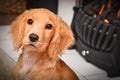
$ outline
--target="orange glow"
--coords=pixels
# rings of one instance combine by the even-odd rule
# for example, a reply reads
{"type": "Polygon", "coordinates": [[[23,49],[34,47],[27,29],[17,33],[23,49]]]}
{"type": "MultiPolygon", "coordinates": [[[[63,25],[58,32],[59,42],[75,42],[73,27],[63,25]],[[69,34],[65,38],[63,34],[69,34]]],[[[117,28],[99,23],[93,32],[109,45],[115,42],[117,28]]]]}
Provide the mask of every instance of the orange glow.
{"type": "Polygon", "coordinates": [[[120,9],[119,9],[117,14],[117,18],[120,18],[120,9]]]}
{"type": "MultiPolygon", "coordinates": [[[[100,16],[105,8],[105,5],[102,5],[102,6],[99,12],[99,14],[100,16]]],[[[105,23],[109,23],[109,20],[105,19],[104,20],[105,23]]]]}
{"type": "MultiPolygon", "coordinates": [[[[112,4],[112,0],[109,0],[107,4],[103,4],[100,9],[98,13],[98,15],[102,15],[103,11],[107,9],[110,9],[112,5],[110,4],[112,4]]],[[[120,9],[119,7],[117,14],[117,18],[120,18],[120,9]]],[[[110,21],[106,18],[102,20],[106,23],[110,23],[110,21]]],[[[103,13],[103,15],[104,15],[104,14],[103,13]]]]}
{"type": "Polygon", "coordinates": [[[109,0],[108,4],[106,5],[104,3],[99,11],[99,15],[102,14],[102,13],[105,8],[107,5],[108,10],[111,6],[111,0],[109,0]]]}
{"type": "Polygon", "coordinates": [[[110,8],[111,6],[111,0],[109,0],[107,7],[110,8]]]}
{"type": "Polygon", "coordinates": [[[103,14],[102,13],[105,7],[105,5],[102,5],[101,10],[100,8],[99,14],[103,14]]]}
{"type": "Polygon", "coordinates": [[[109,20],[105,19],[104,20],[105,23],[109,23],[109,20]]]}

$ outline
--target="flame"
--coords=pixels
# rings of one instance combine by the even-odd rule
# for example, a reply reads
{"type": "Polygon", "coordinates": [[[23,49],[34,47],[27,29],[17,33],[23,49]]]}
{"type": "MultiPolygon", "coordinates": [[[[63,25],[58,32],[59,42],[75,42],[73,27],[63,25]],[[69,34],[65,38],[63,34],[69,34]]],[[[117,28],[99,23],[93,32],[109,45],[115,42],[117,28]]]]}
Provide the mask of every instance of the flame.
{"type": "Polygon", "coordinates": [[[108,19],[104,19],[105,24],[106,23],[109,23],[109,20],[108,19]]]}
{"type": "Polygon", "coordinates": [[[107,6],[108,10],[111,6],[111,0],[109,0],[108,4],[106,5],[104,3],[99,11],[99,15],[102,14],[102,13],[104,10],[106,6],[107,6]]]}
{"type": "MultiPolygon", "coordinates": [[[[105,8],[105,5],[102,5],[102,6],[99,12],[99,14],[100,16],[105,8]]],[[[108,19],[104,19],[105,24],[106,23],[109,23],[109,20],[108,19]]]]}
{"type": "Polygon", "coordinates": [[[117,13],[117,18],[120,18],[120,8],[117,13]]]}
{"type": "MultiPolygon", "coordinates": [[[[104,3],[101,8],[102,9],[100,9],[98,14],[101,15],[105,8],[107,6],[108,10],[111,6],[111,0],[109,0],[108,4],[106,6],[104,3]]],[[[109,23],[109,20],[105,18],[104,21],[105,23],[109,23]]],[[[118,15],[120,18],[120,9],[118,15]]]]}
{"type": "MultiPolygon", "coordinates": [[[[102,15],[103,11],[106,9],[110,9],[111,7],[112,0],[109,0],[107,4],[108,5],[104,4],[102,5],[98,13],[98,15],[102,15]]],[[[117,18],[120,18],[120,9],[119,7],[117,14],[117,18]]],[[[110,22],[106,17],[103,21],[106,23],[110,23],[110,22]]]]}
{"type": "Polygon", "coordinates": [[[107,5],[108,8],[112,7],[111,6],[111,0],[109,0],[109,1],[107,5]]]}
{"type": "Polygon", "coordinates": [[[99,15],[102,14],[103,11],[105,7],[105,5],[103,4],[99,12],[99,15]]]}

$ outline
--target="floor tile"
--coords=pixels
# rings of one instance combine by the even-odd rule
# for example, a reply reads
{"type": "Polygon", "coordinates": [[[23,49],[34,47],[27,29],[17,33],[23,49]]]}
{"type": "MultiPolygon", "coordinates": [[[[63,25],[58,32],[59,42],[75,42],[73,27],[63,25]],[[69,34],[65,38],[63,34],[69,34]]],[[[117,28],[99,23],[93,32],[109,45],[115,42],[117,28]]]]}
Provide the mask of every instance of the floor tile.
{"type": "Polygon", "coordinates": [[[0,40],[3,40],[10,39],[9,31],[10,29],[10,25],[0,25],[0,40]]]}
{"type": "Polygon", "coordinates": [[[89,80],[120,80],[120,77],[112,78],[107,77],[105,74],[98,74],[100,75],[95,74],[94,75],[86,76],[85,77],[89,80]]]}
{"type": "Polygon", "coordinates": [[[16,54],[19,52],[15,52],[13,48],[12,40],[11,40],[9,32],[10,28],[10,26],[8,25],[3,25],[5,26],[0,26],[0,48],[3,50],[11,57],[16,61],[19,55],[20,54],[16,54]]]}

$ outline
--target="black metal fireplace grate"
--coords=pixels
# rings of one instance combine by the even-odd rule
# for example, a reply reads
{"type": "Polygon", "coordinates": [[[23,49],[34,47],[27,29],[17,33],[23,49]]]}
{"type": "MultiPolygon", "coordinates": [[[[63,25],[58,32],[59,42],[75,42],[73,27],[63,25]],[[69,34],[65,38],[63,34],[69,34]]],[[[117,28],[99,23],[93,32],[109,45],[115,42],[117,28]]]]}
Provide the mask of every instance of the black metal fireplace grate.
{"type": "MultiPolygon", "coordinates": [[[[89,7],[89,5],[85,5],[85,6],[81,4],[80,3],[83,3],[82,0],[75,0],[77,1],[81,1],[76,3],[79,3],[74,8],[74,15],[73,20],[71,26],[71,28],[75,36],[76,42],[75,49],[79,52],[81,56],[83,56],[85,60],[89,62],[106,71],[108,76],[111,77],[113,77],[120,76],[120,41],[120,20],[119,18],[115,18],[113,13],[115,12],[116,15],[116,11],[113,10],[115,9],[107,9],[100,15],[96,15],[97,9],[99,9],[95,7],[96,10],[91,9],[91,3],[89,7]],[[109,22],[104,21],[105,19],[109,19],[109,22]]],[[[93,0],[94,5],[103,0],[93,0]]],[[[96,5],[100,8],[100,6],[96,5]]],[[[114,8],[117,10],[119,9],[114,8]]],[[[107,0],[109,1],[111,0],[107,0]]],[[[102,2],[101,3],[102,5],[102,2]]]]}
{"type": "Polygon", "coordinates": [[[74,23],[79,27],[76,27],[76,30],[77,34],[80,34],[78,35],[77,35],[80,39],[81,41],[90,47],[93,48],[100,50],[107,51],[111,51],[114,45],[117,35],[116,33],[118,29],[117,26],[110,24],[106,24],[104,21],[100,20],[95,19],[97,18],[92,17],[87,14],[81,9],[80,8],[78,14],[80,14],[76,16],[76,22],[78,23],[74,23]],[[79,23],[77,22],[79,21],[79,23]]]}

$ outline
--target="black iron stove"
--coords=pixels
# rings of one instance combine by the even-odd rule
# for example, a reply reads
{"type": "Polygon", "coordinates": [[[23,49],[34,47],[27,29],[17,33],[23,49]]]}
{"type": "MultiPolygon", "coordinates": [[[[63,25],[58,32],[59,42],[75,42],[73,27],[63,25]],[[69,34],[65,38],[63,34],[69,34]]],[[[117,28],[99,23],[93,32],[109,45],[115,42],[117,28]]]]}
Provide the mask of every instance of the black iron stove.
{"type": "Polygon", "coordinates": [[[76,45],[75,47],[78,52],[89,62],[106,71],[107,72],[109,77],[111,77],[120,76],[120,18],[119,14],[120,6],[120,1],[114,0],[89,0],[85,3],[84,1],[80,0],[76,0],[76,5],[74,8],[74,15],[71,27],[75,35],[76,41],[76,45]],[[109,6],[112,5],[112,7],[109,6]],[[114,3],[115,5],[112,4],[114,3]],[[100,12],[101,11],[103,12],[100,12]]]}

